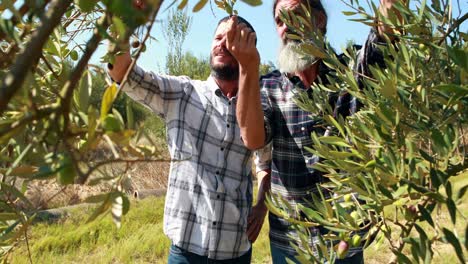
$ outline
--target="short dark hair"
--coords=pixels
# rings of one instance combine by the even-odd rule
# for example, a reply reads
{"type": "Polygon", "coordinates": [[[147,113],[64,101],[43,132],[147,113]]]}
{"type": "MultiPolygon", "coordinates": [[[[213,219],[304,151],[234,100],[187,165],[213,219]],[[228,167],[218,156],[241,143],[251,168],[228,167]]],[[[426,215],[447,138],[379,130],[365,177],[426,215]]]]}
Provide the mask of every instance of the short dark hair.
{"type": "MultiPolygon", "coordinates": [[[[247,20],[240,16],[236,15],[238,23],[239,24],[243,23],[244,24],[253,32],[255,32],[255,29],[253,27],[247,20]]],[[[218,23],[216,28],[218,28],[221,23],[226,21],[230,19],[231,17],[232,16],[227,16],[220,19],[220,21],[218,23]]],[[[255,40],[255,44],[257,44],[257,37],[255,40]]]]}
{"type": "MultiPolygon", "coordinates": [[[[300,0],[304,5],[310,7],[311,9],[317,11],[315,12],[323,13],[325,19],[324,28],[321,29],[323,35],[325,35],[327,31],[327,25],[328,17],[325,9],[324,8],[322,2],[321,4],[321,0],[300,0]]],[[[275,17],[276,6],[280,0],[275,0],[273,4],[273,17],[275,17]]]]}

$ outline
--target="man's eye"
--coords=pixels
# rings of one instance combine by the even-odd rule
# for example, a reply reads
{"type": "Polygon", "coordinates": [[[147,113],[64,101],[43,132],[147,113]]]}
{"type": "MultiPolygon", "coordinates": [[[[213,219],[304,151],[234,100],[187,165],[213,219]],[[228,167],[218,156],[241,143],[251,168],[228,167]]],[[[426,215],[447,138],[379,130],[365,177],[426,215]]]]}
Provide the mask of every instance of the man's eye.
{"type": "Polygon", "coordinates": [[[276,25],[282,25],[283,23],[283,21],[278,17],[274,19],[276,20],[275,21],[276,25]]]}

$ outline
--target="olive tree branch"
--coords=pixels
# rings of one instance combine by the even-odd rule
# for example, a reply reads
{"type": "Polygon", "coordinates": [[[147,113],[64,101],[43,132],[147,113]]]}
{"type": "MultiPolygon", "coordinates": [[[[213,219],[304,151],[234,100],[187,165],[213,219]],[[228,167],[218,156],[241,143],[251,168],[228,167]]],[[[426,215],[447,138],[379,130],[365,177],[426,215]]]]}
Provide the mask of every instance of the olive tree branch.
{"type": "Polygon", "coordinates": [[[16,57],[16,63],[11,66],[8,73],[1,82],[0,91],[0,116],[6,110],[9,102],[14,95],[19,91],[31,68],[36,66],[42,52],[41,51],[55,27],[60,24],[61,18],[71,4],[73,0],[54,0],[50,5],[41,19],[41,22],[22,52],[16,57]]]}
{"type": "MultiPolygon", "coordinates": [[[[163,0],[160,0],[156,5],[153,10],[153,12],[151,15],[150,23],[148,27],[147,26],[147,31],[145,36],[140,47],[144,47],[143,46],[147,40],[150,36],[151,29],[155,22],[156,17],[158,13],[163,2],[163,0]]],[[[141,48],[137,51],[137,52],[132,61],[132,62],[128,68],[127,71],[122,80],[120,86],[123,87],[127,81],[128,76],[134,67],[143,49],[141,48]]]]}

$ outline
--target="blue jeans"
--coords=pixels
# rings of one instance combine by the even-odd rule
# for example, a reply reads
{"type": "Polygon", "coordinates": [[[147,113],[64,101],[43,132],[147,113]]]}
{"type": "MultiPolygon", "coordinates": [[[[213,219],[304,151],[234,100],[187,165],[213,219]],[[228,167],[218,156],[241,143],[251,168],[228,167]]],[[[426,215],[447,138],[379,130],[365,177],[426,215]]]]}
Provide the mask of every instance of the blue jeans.
{"type": "MultiPolygon", "coordinates": [[[[301,263],[296,259],[294,255],[275,246],[270,243],[271,255],[273,264],[287,264],[286,259],[288,259],[294,263],[299,264],[301,263]]],[[[364,264],[364,258],[362,250],[358,253],[357,253],[350,257],[343,259],[336,259],[335,264],[364,264]]]]}
{"type": "Polygon", "coordinates": [[[250,264],[251,260],[252,249],[249,249],[249,251],[243,255],[237,258],[224,260],[220,260],[210,259],[206,256],[202,256],[192,253],[174,245],[172,245],[170,249],[168,260],[168,264],[250,264]]]}

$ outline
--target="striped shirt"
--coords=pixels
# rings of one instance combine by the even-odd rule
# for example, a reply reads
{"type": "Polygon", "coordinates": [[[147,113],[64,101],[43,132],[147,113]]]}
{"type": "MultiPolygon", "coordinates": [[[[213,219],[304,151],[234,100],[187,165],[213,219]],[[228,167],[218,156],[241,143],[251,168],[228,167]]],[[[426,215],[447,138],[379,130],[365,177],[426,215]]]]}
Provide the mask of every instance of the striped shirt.
{"type": "MultiPolygon", "coordinates": [[[[295,102],[298,93],[303,93],[309,91],[297,76],[290,77],[278,71],[273,72],[261,77],[261,88],[262,102],[265,118],[265,125],[268,144],[264,149],[257,151],[256,160],[257,171],[271,169],[271,194],[280,196],[288,201],[294,209],[296,204],[306,204],[305,200],[310,200],[310,193],[318,193],[317,186],[327,180],[319,171],[315,170],[312,166],[318,162],[319,158],[304,148],[312,146],[311,133],[315,132],[319,136],[323,136],[327,130],[317,120],[317,114],[308,112],[300,108],[295,102]]],[[[289,222],[270,212],[269,216],[270,228],[270,241],[274,246],[295,255],[295,251],[291,244],[300,242],[298,235],[289,222]]],[[[375,44],[379,41],[376,32],[372,30],[365,45],[360,50],[354,67],[360,74],[368,74],[368,64],[383,64],[383,60],[380,52],[375,44]]],[[[332,96],[328,99],[335,107],[335,114],[346,116],[356,111],[359,103],[347,93],[338,97],[332,96]]],[[[332,71],[320,61],[319,69],[318,82],[325,83],[332,71]]],[[[312,245],[316,244],[317,236],[327,231],[322,227],[308,229],[310,230],[309,243],[312,245]]],[[[357,247],[349,250],[350,255],[362,249],[357,247]]],[[[297,212],[288,212],[291,217],[297,217],[297,212]]],[[[325,197],[331,194],[324,193],[325,197]]]]}
{"type": "Polygon", "coordinates": [[[246,233],[247,219],[252,203],[251,152],[243,144],[235,117],[236,109],[236,98],[227,99],[212,77],[205,81],[192,80],[187,77],[179,77],[159,75],[144,71],[136,66],[130,73],[127,84],[122,88],[129,96],[164,117],[167,131],[167,141],[171,158],[171,163],[164,215],[164,231],[174,245],[195,254],[218,260],[236,258],[248,252],[251,246],[246,233]]]}

